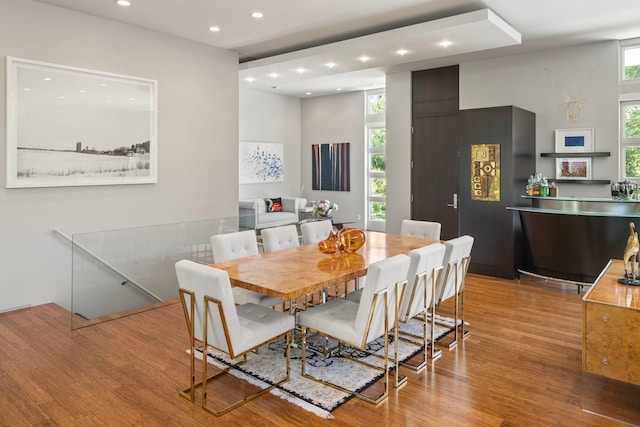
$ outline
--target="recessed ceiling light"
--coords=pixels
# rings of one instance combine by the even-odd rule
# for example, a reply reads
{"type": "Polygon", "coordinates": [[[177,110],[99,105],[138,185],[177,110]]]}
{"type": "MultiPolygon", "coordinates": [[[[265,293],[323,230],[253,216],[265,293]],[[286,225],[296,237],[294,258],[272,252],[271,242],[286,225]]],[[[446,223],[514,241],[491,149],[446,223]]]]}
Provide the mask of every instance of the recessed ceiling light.
{"type": "Polygon", "coordinates": [[[304,73],[307,70],[301,67],[297,68],[296,70],[294,70],[300,74],[304,73]]]}
{"type": "Polygon", "coordinates": [[[396,51],[397,54],[401,56],[403,56],[407,54],[408,52],[408,50],[404,49],[400,49],[396,51]]]}
{"type": "Polygon", "coordinates": [[[63,96],[59,96],[59,99],[65,99],[65,97],[63,96]]]}
{"type": "Polygon", "coordinates": [[[325,64],[326,67],[331,68],[335,67],[337,65],[333,62],[329,62],[325,64]]]}
{"type": "Polygon", "coordinates": [[[128,99],[129,101],[133,101],[136,99],[132,97],[129,97],[128,99]]]}
{"type": "Polygon", "coordinates": [[[131,2],[127,0],[117,0],[116,3],[116,4],[120,6],[127,7],[131,5],[131,2]]]}
{"type": "Polygon", "coordinates": [[[251,77],[248,77],[244,79],[248,82],[251,83],[256,80],[254,79],[256,78],[251,77]]]}
{"type": "Polygon", "coordinates": [[[82,93],[86,93],[86,90],[81,90],[78,92],[82,93]]]}
{"type": "Polygon", "coordinates": [[[359,58],[358,59],[362,62],[364,63],[370,60],[370,57],[369,57],[365,55],[364,55],[359,58]]]}
{"type": "Polygon", "coordinates": [[[336,91],[341,91],[344,89],[340,88],[337,88],[336,91]]]}
{"type": "Polygon", "coordinates": [[[272,73],[270,73],[269,76],[274,79],[280,76],[278,75],[280,74],[278,74],[274,72],[272,73]]]}
{"type": "Polygon", "coordinates": [[[105,87],[108,85],[105,83],[101,83],[100,85],[101,87],[105,87]]]}
{"type": "Polygon", "coordinates": [[[263,13],[258,11],[255,11],[251,13],[251,15],[253,18],[260,19],[264,17],[264,15],[263,13]]]}
{"type": "Polygon", "coordinates": [[[209,31],[214,32],[219,32],[220,30],[221,29],[217,26],[210,26],[209,29],[209,31]]]}
{"type": "Polygon", "coordinates": [[[443,40],[443,41],[439,43],[440,46],[444,48],[445,48],[451,45],[453,43],[447,40],[443,40]]]}
{"type": "Polygon", "coordinates": [[[49,77],[45,77],[44,80],[46,81],[50,81],[53,79],[49,77]]]}
{"type": "Polygon", "coordinates": [[[25,91],[29,91],[32,89],[28,88],[26,88],[26,87],[22,89],[25,91]]]}
{"type": "Polygon", "coordinates": [[[312,95],[312,92],[306,92],[306,95],[312,95]]]}

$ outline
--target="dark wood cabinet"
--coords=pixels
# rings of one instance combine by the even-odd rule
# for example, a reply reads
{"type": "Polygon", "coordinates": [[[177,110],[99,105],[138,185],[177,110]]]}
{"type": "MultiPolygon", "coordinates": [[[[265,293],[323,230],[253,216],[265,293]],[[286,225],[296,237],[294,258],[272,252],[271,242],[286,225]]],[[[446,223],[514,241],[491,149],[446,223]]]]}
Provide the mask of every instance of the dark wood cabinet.
{"type": "Polygon", "coordinates": [[[530,206],[530,201],[521,197],[525,192],[528,177],[535,172],[535,113],[513,106],[460,110],[460,193],[459,197],[460,235],[472,235],[475,239],[472,254],[472,260],[469,271],[473,273],[513,279],[518,276],[518,268],[522,258],[522,233],[518,214],[506,209],[509,206],[530,206]],[[498,201],[472,200],[472,176],[471,147],[475,144],[500,144],[500,197],[498,201]]]}

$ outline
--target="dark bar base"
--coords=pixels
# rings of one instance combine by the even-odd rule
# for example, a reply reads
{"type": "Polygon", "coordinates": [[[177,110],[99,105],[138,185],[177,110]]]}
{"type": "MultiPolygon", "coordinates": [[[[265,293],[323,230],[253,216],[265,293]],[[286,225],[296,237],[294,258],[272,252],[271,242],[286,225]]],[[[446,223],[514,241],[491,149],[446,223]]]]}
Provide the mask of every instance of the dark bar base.
{"type": "Polygon", "coordinates": [[[519,210],[524,238],[524,257],[522,269],[540,275],[571,281],[593,283],[610,259],[622,259],[629,231],[629,222],[639,222],[640,218],[636,217],[583,215],[577,214],[561,214],[532,211],[519,210]]]}

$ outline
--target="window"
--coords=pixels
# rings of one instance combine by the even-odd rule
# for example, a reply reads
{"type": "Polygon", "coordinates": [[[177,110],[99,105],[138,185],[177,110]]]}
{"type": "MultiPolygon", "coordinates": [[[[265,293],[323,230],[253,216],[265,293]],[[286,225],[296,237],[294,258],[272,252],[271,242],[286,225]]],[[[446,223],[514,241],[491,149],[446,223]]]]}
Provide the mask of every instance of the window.
{"type": "Polygon", "coordinates": [[[640,79],[640,41],[636,41],[635,44],[621,43],[622,50],[621,54],[622,60],[622,80],[635,80],[640,79]]]}
{"type": "Polygon", "coordinates": [[[383,90],[367,91],[367,113],[366,120],[367,162],[366,166],[367,210],[366,227],[371,230],[384,231],[386,214],[386,130],[385,125],[386,97],[383,90]]]}
{"type": "Polygon", "coordinates": [[[624,179],[640,179],[640,100],[638,101],[627,101],[621,102],[621,135],[620,140],[622,155],[621,157],[624,162],[623,169],[624,175],[624,179]]]}

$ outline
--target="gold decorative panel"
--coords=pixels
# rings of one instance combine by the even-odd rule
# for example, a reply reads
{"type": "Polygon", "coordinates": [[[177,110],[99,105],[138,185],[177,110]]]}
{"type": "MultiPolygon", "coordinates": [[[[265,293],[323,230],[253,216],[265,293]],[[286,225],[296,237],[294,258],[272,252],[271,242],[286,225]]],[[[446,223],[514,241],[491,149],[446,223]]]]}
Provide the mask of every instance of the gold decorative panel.
{"type": "Polygon", "coordinates": [[[483,201],[500,201],[500,144],[471,144],[471,199],[483,201]]]}

